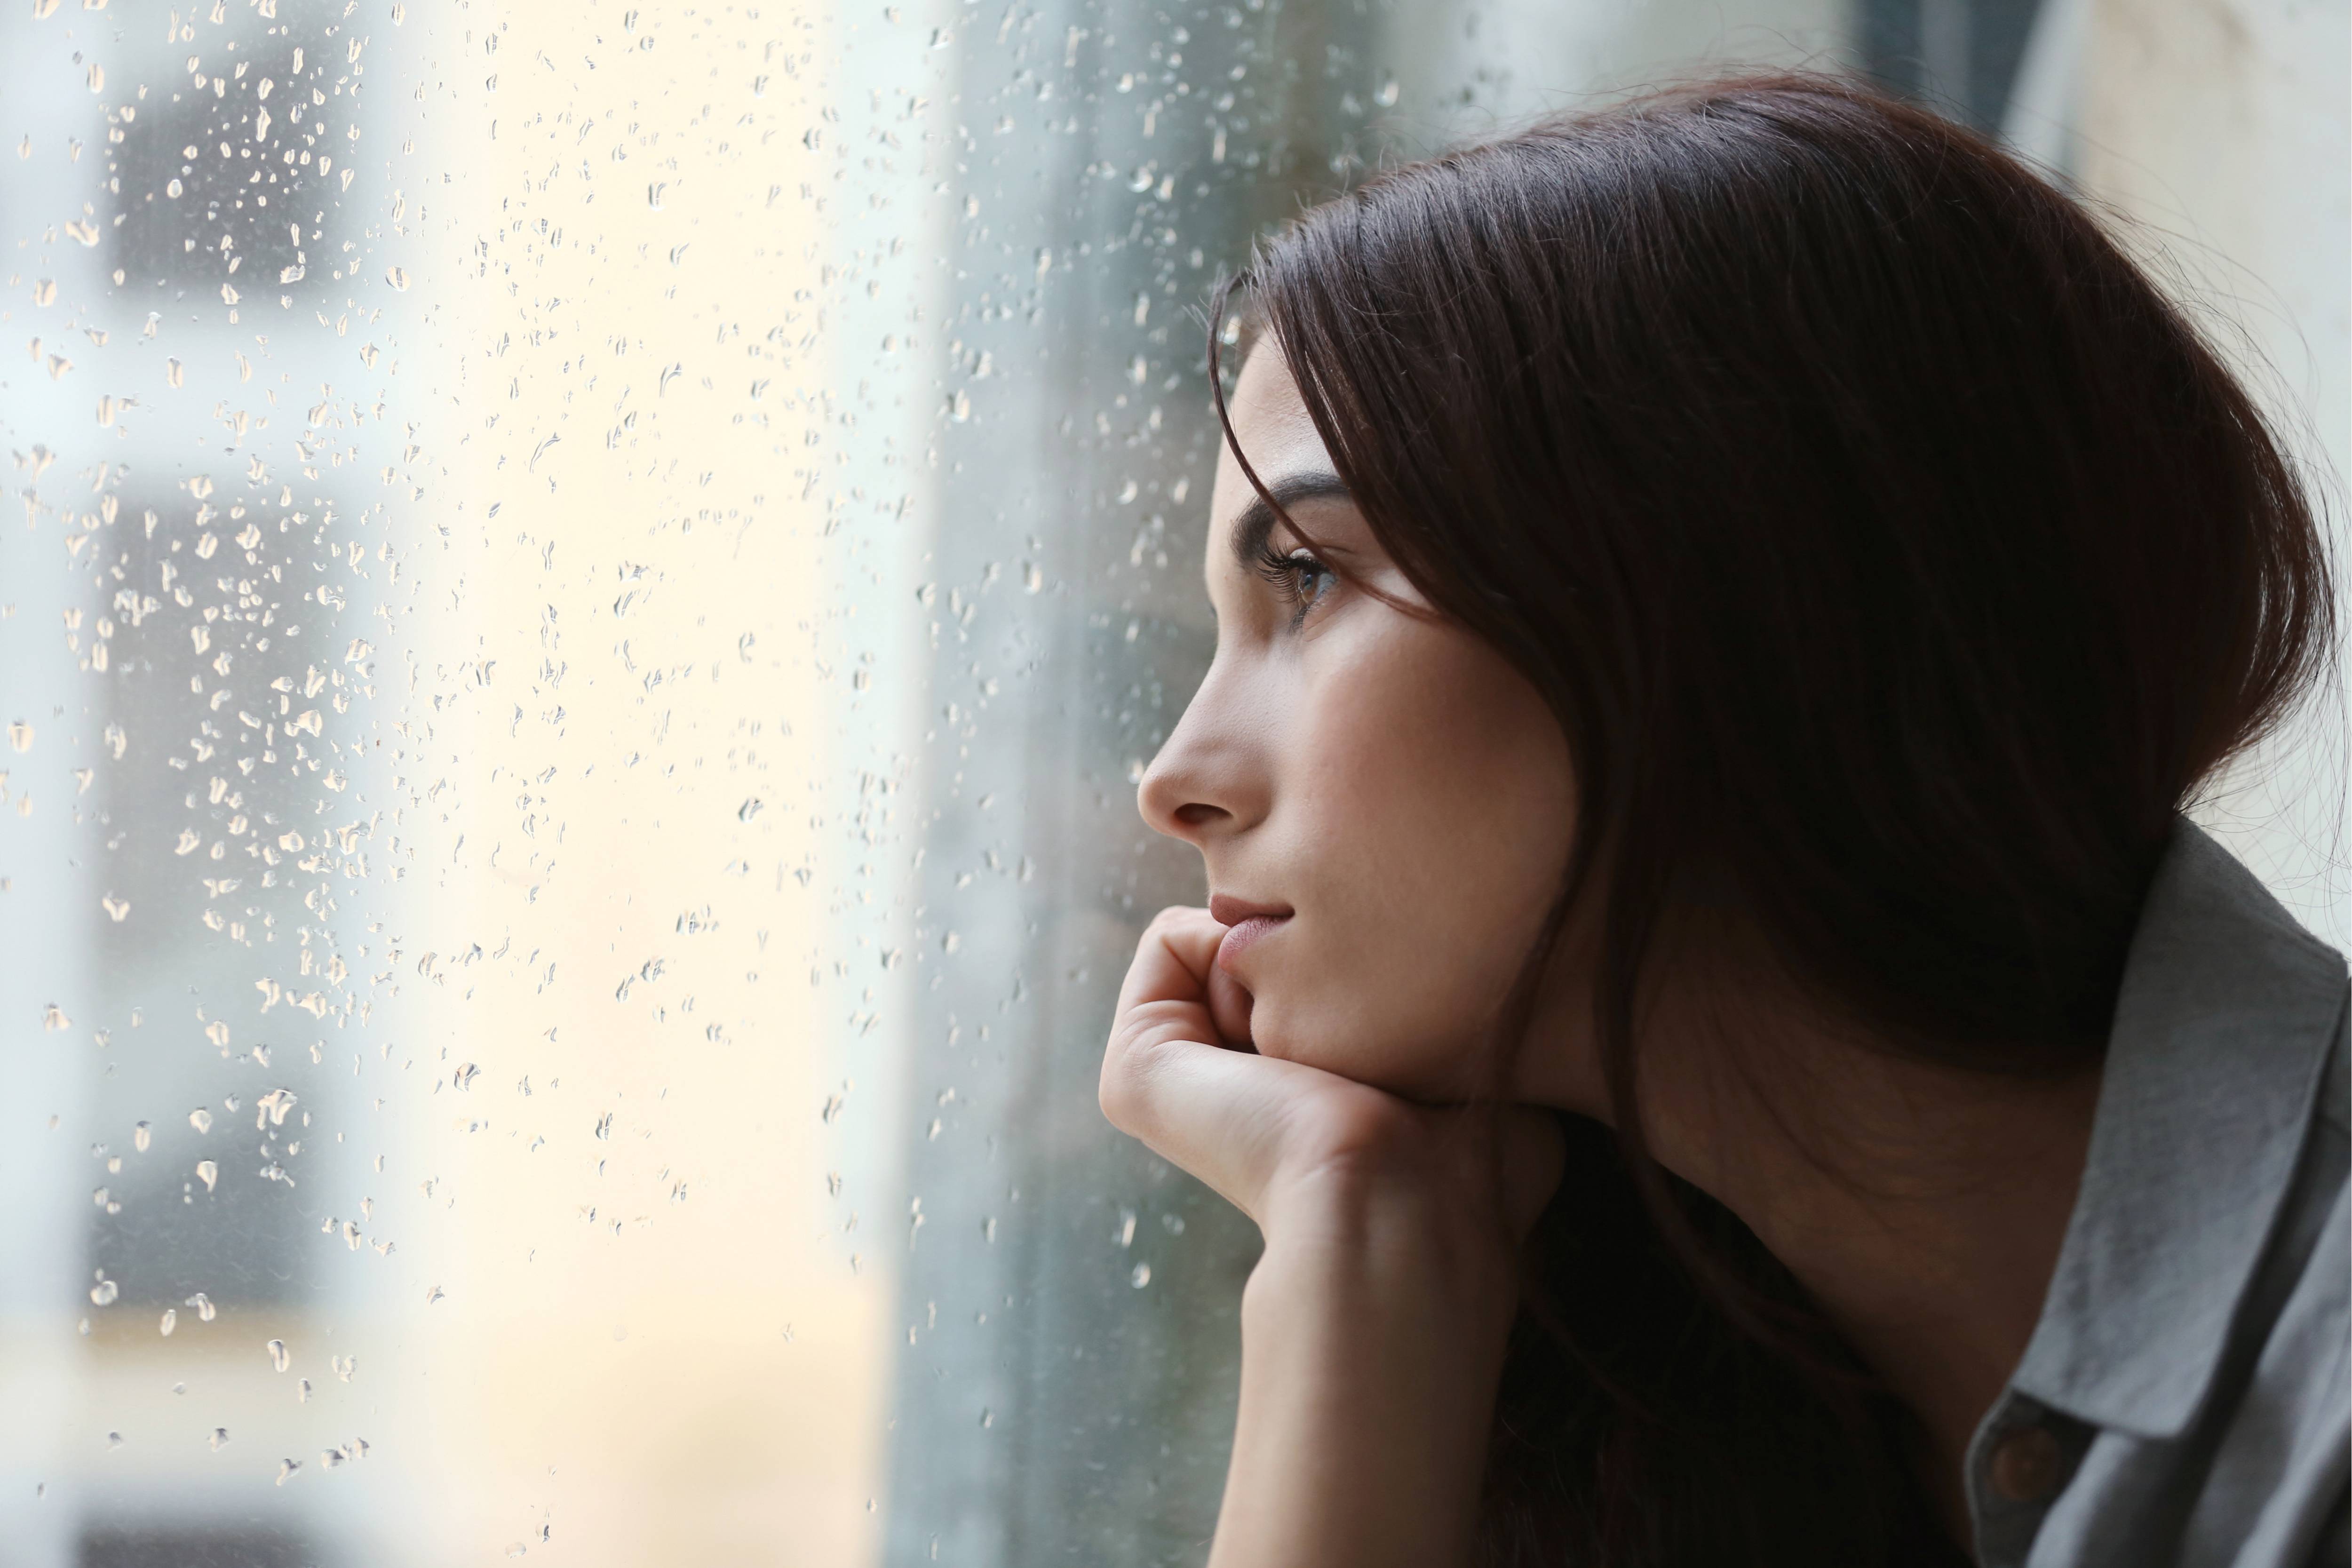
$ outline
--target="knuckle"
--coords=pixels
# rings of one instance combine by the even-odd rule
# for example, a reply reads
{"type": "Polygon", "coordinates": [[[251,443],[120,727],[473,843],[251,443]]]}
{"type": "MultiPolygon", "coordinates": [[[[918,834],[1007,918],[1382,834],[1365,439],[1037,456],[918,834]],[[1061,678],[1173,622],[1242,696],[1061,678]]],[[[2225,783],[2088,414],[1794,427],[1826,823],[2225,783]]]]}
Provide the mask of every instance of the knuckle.
{"type": "Polygon", "coordinates": [[[1192,906],[1172,905],[1161,908],[1146,925],[1146,935],[1155,934],[1188,924],[1206,912],[1202,910],[1192,906]]]}
{"type": "Polygon", "coordinates": [[[1098,1103],[1107,1119],[1118,1129],[1135,1134],[1147,1122],[1150,1097],[1150,1084],[1153,1052],[1143,1033],[1139,1020],[1123,1017],[1110,1035],[1097,1087],[1098,1103]]]}

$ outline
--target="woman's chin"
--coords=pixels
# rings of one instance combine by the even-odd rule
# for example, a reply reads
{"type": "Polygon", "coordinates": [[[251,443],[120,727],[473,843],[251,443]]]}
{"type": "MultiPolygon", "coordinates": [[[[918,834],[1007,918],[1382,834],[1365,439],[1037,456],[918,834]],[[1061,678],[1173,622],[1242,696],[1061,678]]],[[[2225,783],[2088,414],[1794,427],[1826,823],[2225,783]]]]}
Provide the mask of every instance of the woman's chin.
{"type": "Polygon", "coordinates": [[[1366,1027],[1335,1029],[1298,1018],[1299,1009],[1285,1006],[1279,997],[1258,996],[1252,1019],[1254,1049],[1261,1055],[1328,1072],[1384,1091],[1427,1103],[1452,1103],[1474,1098],[1481,1087],[1477,1080],[1477,1042],[1437,1034],[1406,1038],[1387,1031],[1376,1036],[1366,1027]]]}

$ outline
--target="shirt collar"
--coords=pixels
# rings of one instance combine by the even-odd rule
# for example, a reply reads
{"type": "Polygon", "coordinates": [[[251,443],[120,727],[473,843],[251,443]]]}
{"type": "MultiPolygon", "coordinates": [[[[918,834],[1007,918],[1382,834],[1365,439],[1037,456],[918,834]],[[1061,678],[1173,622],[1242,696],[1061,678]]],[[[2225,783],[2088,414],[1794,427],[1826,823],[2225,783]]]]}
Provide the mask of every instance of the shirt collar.
{"type": "Polygon", "coordinates": [[[2193,1417],[2210,1383],[2238,1305],[2295,1171],[2320,1079],[2347,1005],[2344,958],[2304,931],[2251,873],[2202,831],[2182,819],[2150,885],[2125,966],[2082,1184],[2037,1328],[2011,1384],[2020,1392],[2094,1425],[2159,1438],[2179,1435],[2193,1417]]]}

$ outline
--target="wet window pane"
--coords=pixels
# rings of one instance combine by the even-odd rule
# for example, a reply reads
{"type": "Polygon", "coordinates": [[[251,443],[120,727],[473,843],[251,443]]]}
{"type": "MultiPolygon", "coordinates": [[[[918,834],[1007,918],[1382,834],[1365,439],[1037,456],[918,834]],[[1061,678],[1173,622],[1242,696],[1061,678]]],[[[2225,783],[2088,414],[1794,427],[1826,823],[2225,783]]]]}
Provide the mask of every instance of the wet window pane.
{"type": "MultiPolygon", "coordinates": [[[[1249,1226],[1101,1122],[1093,1077],[1112,995],[1142,921],[1202,892],[1196,863],[1139,826],[1131,787],[1205,668],[1213,636],[1197,579],[1214,448],[1196,308],[1266,226],[1390,159],[1627,85],[1736,61],[1880,60],[1889,79],[1986,118],[2040,56],[1998,6],[1974,54],[1885,42],[1918,18],[1822,0],[1585,6],[1387,3],[492,5],[458,0],[14,0],[0,27],[0,406],[22,519],[0,525],[0,1540],[37,1568],[462,1563],[1177,1563],[1201,1559],[1224,1467],[1249,1226]]],[[[2099,45],[2068,34],[2040,68],[2062,86],[2099,45]]]]}

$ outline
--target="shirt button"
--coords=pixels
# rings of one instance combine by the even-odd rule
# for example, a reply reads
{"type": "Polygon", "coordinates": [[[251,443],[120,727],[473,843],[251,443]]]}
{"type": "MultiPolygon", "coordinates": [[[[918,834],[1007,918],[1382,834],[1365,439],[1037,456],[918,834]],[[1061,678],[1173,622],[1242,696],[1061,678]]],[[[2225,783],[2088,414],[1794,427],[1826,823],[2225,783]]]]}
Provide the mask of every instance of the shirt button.
{"type": "Polygon", "coordinates": [[[1989,1469],[1993,1489],[2003,1498],[2017,1504],[2044,1501],[2059,1489],[2065,1470],[2065,1458],[2057,1436],[2045,1426],[2037,1425],[2019,1428],[2003,1436],[1992,1449],[1989,1469]]]}

